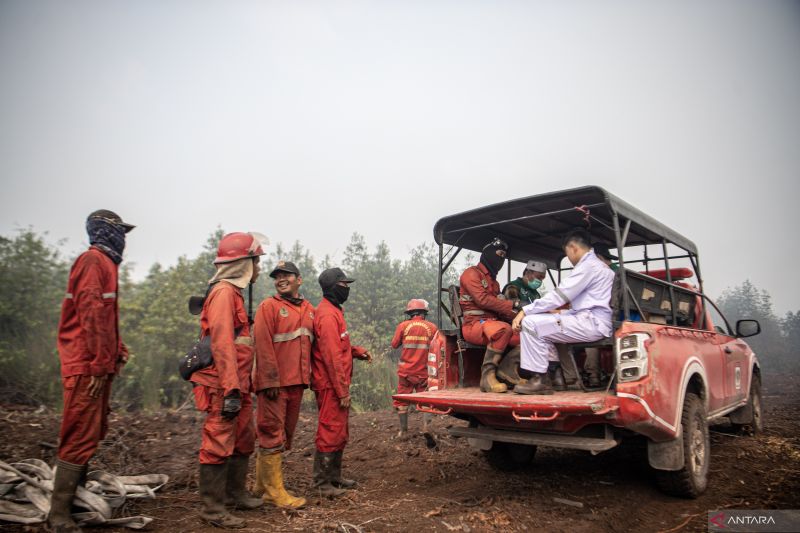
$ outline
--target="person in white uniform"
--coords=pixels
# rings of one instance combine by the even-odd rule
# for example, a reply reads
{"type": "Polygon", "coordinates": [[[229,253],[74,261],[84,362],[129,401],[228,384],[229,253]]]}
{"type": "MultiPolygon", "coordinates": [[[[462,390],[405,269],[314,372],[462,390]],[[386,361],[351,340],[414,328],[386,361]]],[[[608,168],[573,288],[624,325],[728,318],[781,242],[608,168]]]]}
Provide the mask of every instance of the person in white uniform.
{"type": "Polygon", "coordinates": [[[590,342],[610,336],[612,332],[610,300],[614,274],[595,254],[591,247],[591,238],[584,229],[576,229],[569,232],[564,238],[562,245],[565,254],[574,267],[570,276],[563,280],[556,289],[523,308],[512,322],[512,328],[520,333],[521,343],[521,368],[530,372],[531,378],[515,387],[513,392],[523,394],[553,394],[553,389],[547,372],[551,362],[559,361],[555,343],[567,343],[590,342]]]}

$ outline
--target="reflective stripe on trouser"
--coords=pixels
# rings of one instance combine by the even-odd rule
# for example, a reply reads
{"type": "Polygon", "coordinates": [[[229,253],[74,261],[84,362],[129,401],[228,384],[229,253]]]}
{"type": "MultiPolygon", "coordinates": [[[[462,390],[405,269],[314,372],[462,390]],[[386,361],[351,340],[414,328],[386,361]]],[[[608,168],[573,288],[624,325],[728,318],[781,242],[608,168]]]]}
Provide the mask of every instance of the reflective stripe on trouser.
{"type": "Polygon", "coordinates": [[[107,433],[108,428],[109,400],[112,381],[112,376],[108,377],[99,398],[90,398],[88,391],[91,375],[76,375],[63,378],[62,384],[64,404],[57,455],[62,461],[77,465],[86,465],[107,433]]]}
{"type": "Polygon", "coordinates": [[[318,410],[318,426],[315,441],[316,449],[320,452],[326,453],[344,450],[349,438],[349,408],[340,407],[340,401],[332,387],[315,391],[318,410]]]}
{"type": "Polygon", "coordinates": [[[274,452],[291,449],[292,440],[296,428],[305,387],[302,384],[279,388],[278,397],[274,399],[268,398],[264,389],[257,394],[256,427],[259,448],[268,452],[274,452]]]}
{"type": "Polygon", "coordinates": [[[509,345],[514,346],[520,345],[519,334],[513,331],[510,324],[497,320],[487,320],[482,322],[476,321],[462,325],[462,334],[465,340],[473,344],[485,345],[495,351],[504,352],[509,345]]]}
{"type": "Polygon", "coordinates": [[[547,313],[528,315],[522,321],[521,346],[521,368],[538,373],[546,372],[551,361],[559,361],[558,353],[554,343],[567,343],[590,342],[604,338],[606,334],[602,331],[590,313],[582,312],[577,314],[563,313],[556,315],[547,313]]]}
{"type": "MultiPolygon", "coordinates": [[[[406,394],[425,391],[427,388],[427,376],[404,376],[398,375],[398,381],[397,394],[406,394]]],[[[399,410],[407,410],[409,404],[393,400],[393,406],[399,410]]]]}
{"type": "Polygon", "coordinates": [[[302,327],[293,331],[284,333],[278,333],[273,335],[272,340],[274,343],[281,342],[285,342],[293,340],[303,335],[308,336],[313,344],[314,338],[313,334],[308,328],[302,327]]]}
{"type": "Polygon", "coordinates": [[[224,419],[221,414],[224,399],[223,390],[196,384],[194,388],[195,402],[198,410],[207,412],[202,431],[201,447],[199,453],[199,463],[204,464],[223,464],[228,457],[235,455],[249,455],[253,452],[255,444],[255,433],[253,421],[253,404],[250,394],[242,394],[242,408],[235,418],[231,420],[224,419]]]}

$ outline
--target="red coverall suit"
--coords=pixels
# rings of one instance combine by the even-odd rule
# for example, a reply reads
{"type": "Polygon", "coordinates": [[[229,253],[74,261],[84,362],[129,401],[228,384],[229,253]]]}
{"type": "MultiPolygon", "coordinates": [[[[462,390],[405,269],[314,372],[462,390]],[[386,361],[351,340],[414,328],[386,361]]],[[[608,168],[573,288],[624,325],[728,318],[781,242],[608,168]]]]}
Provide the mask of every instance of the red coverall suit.
{"type": "Polygon", "coordinates": [[[108,430],[109,399],[112,379],[117,370],[117,366],[126,363],[129,352],[119,338],[117,293],[118,285],[118,266],[104,253],[93,246],[76,260],[70,272],[67,290],[63,303],[58,331],[58,349],[61,365],[64,407],[57,454],[60,460],[75,465],[86,465],[108,430]],[[99,398],[89,398],[88,386],[92,377],[109,376],[99,398]]]}
{"type": "MultiPolygon", "coordinates": [[[[438,330],[437,326],[420,316],[416,316],[400,323],[396,329],[391,345],[395,349],[402,345],[402,351],[398,368],[398,386],[397,393],[402,394],[423,391],[427,388],[427,360],[431,341],[438,330]]],[[[393,404],[395,408],[405,408],[407,404],[395,400],[393,404]]]]}
{"type": "Polygon", "coordinates": [[[211,335],[211,346],[214,362],[211,366],[193,373],[190,380],[194,383],[195,402],[198,409],[207,413],[203,428],[199,460],[201,464],[222,464],[232,455],[249,455],[254,451],[255,437],[251,391],[251,375],[253,364],[253,351],[244,299],[239,288],[223,280],[216,283],[205,302],[200,319],[202,336],[211,335]],[[241,398],[241,409],[235,418],[227,420],[221,416],[224,397],[234,391],[239,391],[241,398]]]}
{"type": "Polygon", "coordinates": [[[276,295],[261,302],[255,316],[254,333],[256,360],[253,382],[258,399],[257,412],[257,431],[259,448],[274,452],[290,448],[298,419],[304,390],[310,383],[310,359],[313,340],[314,307],[305,298],[299,306],[276,295]],[[278,398],[268,399],[265,389],[279,387],[278,398]]]}
{"type": "Polygon", "coordinates": [[[316,450],[324,453],[340,451],[344,449],[348,440],[348,426],[349,408],[341,408],[339,400],[348,396],[352,376],[353,358],[361,358],[367,349],[357,346],[351,346],[343,311],[324,297],[317,309],[314,319],[314,333],[316,340],[312,353],[312,388],[315,392],[318,409],[318,427],[316,437],[316,450]]]}
{"type": "Polygon", "coordinates": [[[512,320],[517,315],[513,308],[513,302],[509,300],[502,300],[497,297],[500,292],[499,284],[483,264],[478,265],[467,268],[460,277],[460,305],[463,311],[462,334],[466,341],[474,344],[485,345],[492,350],[502,353],[509,345],[518,346],[520,342],[518,333],[512,331],[511,325],[502,320],[512,320]]]}

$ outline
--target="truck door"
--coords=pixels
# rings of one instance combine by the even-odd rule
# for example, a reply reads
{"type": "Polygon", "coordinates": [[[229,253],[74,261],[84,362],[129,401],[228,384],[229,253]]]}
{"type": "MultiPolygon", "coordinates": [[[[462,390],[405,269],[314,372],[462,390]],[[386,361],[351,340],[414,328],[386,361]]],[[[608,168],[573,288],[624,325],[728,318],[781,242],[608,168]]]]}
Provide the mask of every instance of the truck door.
{"type": "Polygon", "coordinates": [[[724,361],[725,369],[725,379],[724,390],[725,394],[724,405],[726,406],[744,399],[749,388],[747,365],[747,345],[735,337],[727,321],[722,314],[711,301],[707,299],[708,305],[707,307],[724,361]]]}

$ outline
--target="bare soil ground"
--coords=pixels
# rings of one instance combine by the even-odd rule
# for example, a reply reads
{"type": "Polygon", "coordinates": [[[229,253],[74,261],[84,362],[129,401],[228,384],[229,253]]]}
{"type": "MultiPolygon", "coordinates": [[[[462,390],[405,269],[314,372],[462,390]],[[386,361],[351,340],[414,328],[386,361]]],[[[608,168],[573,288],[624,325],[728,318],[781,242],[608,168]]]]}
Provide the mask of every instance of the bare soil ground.
{"type": "MultiPolygon", "coordinates": [[[[775,509],[800,509],[800,385],[789,376],[768,376],[764,378],[765,432],[757,436],[737,435],[725,424],[712,428],[712,459],[709,489],[697,500],[674,499],[657,491],[640,442],[631,441],[596,457],[584,452],[541,448],[531,468],[506,474],[491,469],[480,452],[472,450],[463,439],[450,438],[446,427],[463,422],[447,417],[435,417],[436,446],[430,449],[420,433],[405,441],[396,440],[396,415],[388,411],[354,414],[351,418],[351,441],[345,453],[345,474],[359,481],[359,489],[338,500],[316,498],[310,485],[314,446],[315,412],[302,413],[294,449],[285,457],[285,475],[289,488],[309,498],[310,506],[295,513],[272,508],[240,513],[248,519],[248,531],[473,531],[707,531],[707,511],[724,508],[775,509]]],[[[144,514],[155,518],[148,530],[173,533],[216,530],[203,526],[196,516],[198,508],[196,454],[202,417],[185,411],[153,414],[112,414],[111,429],[91,465],[118,474],[167,473],[172,479],[155,500],[126,504],[123,515],[144,514]]],[[[0,404],[0,459],[10,462],[35,456],[52,463],[59,422],[58,413],[0,404]]],[[[44,528],[0,524],[7,531],[40,531],[44,528]]],[[[419,429],[422,415],[411,417],[412,433],[419,429]]]]}

